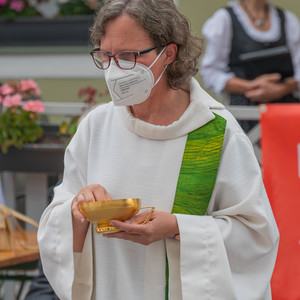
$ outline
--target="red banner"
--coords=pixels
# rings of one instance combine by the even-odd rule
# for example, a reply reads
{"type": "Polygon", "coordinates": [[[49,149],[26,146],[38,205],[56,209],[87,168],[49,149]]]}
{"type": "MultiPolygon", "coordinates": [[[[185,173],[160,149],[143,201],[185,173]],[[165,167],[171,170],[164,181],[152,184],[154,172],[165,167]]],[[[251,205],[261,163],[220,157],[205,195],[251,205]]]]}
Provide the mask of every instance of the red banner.
{"type": "Polygon", "coordinates": [[[260,106],[261,116],[261,127],[262,131],[261,140],[263,175],[265,185],[279,230],[280,234],[279,250],[271,284],[272,290],[273,300],[300,300],[300,289],[299,285],[300,281],[300,104],[269,104],[260,106]]]}

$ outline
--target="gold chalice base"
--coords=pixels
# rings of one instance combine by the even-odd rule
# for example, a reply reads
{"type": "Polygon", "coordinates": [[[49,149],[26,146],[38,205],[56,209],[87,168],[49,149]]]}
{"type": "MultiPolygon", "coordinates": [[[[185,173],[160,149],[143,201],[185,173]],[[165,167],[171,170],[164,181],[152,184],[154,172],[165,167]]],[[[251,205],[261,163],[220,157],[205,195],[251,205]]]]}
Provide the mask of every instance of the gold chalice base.
{"type": "Polygon", "coordinates": [[[110,220],[114,220],[125,221],[133,216],[138,213],[140,209],[151,208],[151,210],[149,214],[142,224],[144,224],[148,222],[152,215],[155,207],[141,207],[141,198],[126,198],[122,199],[107,200],[92,202],[87,202],[80,204],[79,208],[83,216],[90,222],[97,225],[95,231],[97,233],[103,234],[119,232],[120,230],[109,224],[110,220]]]}

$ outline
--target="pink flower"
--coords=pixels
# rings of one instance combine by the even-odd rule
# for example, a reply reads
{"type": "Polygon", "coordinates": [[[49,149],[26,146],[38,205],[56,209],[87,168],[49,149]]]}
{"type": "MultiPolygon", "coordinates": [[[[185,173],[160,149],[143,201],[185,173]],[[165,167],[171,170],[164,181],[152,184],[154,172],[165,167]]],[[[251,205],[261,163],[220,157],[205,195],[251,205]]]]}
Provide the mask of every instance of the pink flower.
{"type": "Polygon", "coordinates": [[[12,0],[11,4],[10,5],[10,9],[14,10],[18,12],[19,12],[23,10],[25,6],[24,2],[20,1],[12,0]]]}
{"type": "Polygon", "coordinates": [[[9,96],[4,97],[3,102],[4,106],[7,107],[11,107],[18,106],[22,105],[22,96],[20,94],[16,94],[12,96],[7,95],[9,96]]]}
{"type": "Polygon", "coordinates": [[[40,90],[37,84],[34,80],[30,79],[28,80],[21,80],[19,84],[19,89],[24,92],[29,91],[30,93],[30,91],[37,95],[40,95],[40,90]]]}
{"type": "Polygon", "coordinates": [[[24,104],[23,108],[25,111],[38,112],[44,112],[45,109],[44,106],[40,100],[29,100],[24,104]]]}
{"type": "Polygon", "coordinates": [[[0,87],[0,94],[5,95],[13,94],[15,91],[9,84],[5,83],[1,86],[0,87]]]}
{"type": "Polygon", "coordinates": [[[7,0],[0,0],[0,6],[4,6],[7,2],[7,0]]]}

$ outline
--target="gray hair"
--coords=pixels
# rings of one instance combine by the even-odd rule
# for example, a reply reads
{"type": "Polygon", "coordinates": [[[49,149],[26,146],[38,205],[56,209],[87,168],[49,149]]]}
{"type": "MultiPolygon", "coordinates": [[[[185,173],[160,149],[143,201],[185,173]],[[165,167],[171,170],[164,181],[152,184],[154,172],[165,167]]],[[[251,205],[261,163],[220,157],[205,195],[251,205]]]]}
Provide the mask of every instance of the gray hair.
{"type": "Polygon", "coordinates": [[[126,14],[136,19],[143,27],[152,39],[155,46],[166,45],[174,42],[178,47],[178,52],[176,58],[168,67],[166,71],[168,82],[171,88],[176,89],[181,88],[185,90],[189,90],[189,84],[191,77],[196,75],[198,71],[200,57],[203,51],[203,42],[201,38],[192,34],[189,22],[184,15],[180,13],[172,0],[106,0],[96,16],[94,24],[91,30],[91,38],[93,43],[98,47],[105,32],[105,26],[108,21],[115,19],[121,15],[126,14]]]}

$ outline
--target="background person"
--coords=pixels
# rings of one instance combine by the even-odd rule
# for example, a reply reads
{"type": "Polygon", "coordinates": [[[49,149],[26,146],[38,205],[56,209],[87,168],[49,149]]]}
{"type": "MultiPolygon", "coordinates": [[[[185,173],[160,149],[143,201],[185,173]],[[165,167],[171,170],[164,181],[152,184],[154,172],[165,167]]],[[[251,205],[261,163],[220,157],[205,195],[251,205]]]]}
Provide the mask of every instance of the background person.
{"type": "Polygon", "coordinates": [[[134,300],[171,299],[241,299],[271,299],[269,284],[276,257],[278,241],[278,232],[264,188],[259,167],[250,142],[230,113],[218,102],[205,93],[193,77],[197,74],[202,47],[200,39],[191,34],[188,21],[177,9],[172,0],[108,0],[98,14],[92,32],[92,37],[96,48],[92,53],[96,66],[104,70],[112,102],[98,106],[81,121],[76,133],[66,150],[63,181],[55,190],[54,199],[42,215],[38,235],[41,257],[45,274],[59,299],[130,299],[134,300]],[[110,223],[123,231],[116,233],[103,235],[95,233],[95,227],[85,220],[78,209],[82,202],[139,197],[143,206],[154,206],[156,210],[146,225],[135,224],[144,220],[148,212],[144,212],[123,223],[115,220],[110,223]]]}
{"type": "MultiPolygon", "coordinates": [[[[255,105],[259,103],[278,102],[299,102],[300,64],[300,27],[297,17],[291,12],[277,8],[266,0],[243,0],[239,1],[229,2],[228,7],[219,9],[204,25],[202,31],[207,41],[207,50],[202,60],[201,67],[201,73],[205,86],[220,95],[224,92],[229,95],[231,105],[255,105]]],[[[250,130],[256,122],[252,121],[241,121],[241,125],[246,132],[250,130]]]]}

